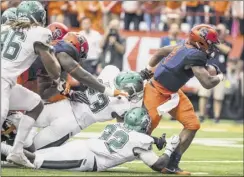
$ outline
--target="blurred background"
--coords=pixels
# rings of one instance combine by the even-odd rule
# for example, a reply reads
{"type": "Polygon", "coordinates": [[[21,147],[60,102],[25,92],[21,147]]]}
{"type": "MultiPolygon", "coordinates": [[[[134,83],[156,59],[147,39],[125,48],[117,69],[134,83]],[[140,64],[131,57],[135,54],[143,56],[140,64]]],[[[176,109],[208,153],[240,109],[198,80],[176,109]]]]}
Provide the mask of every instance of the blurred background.
{"type": "MultiPolygon", "coordinates": [[[[116,66],[121,70],[130,70],[139,71],[145,67],[148,61],[157,49],[164,46],[178,43],[186,38],[189,31],[194,25],[204,23],[216,25],[221,41],[228,47],[228,51],[222,51],[209,62],[214,63],[218,65],[226,77],[226,80],[216,88],[211,90],[204,90],[195,78],[191,79],[182,89],[190,98],[202,122],[207,118],[213,119],[216,124],[223,119],[230,119],[239,123],[243,123],[243,62],[244,58],[243,43],[244,26],[243,9],[243,1],[138,1],[42,1],[47,11],[47,25],[53,22],[59,22],[63,23],[69,27],[71,31],[77,31],[84,35],[88,40],[90,47],[87,60],[82,63],[83,67],[92,74],[98,75],[105,66],[111,64],[116,66]]],[[[23,83],[27,87],[35,91],[35,71],[30,69],[23,74],[23,83]]],[[[16,7],[20,1],[16,0],[12,1],[7,1],[1,0],[1,12],[10,7],[16,7]]]]}

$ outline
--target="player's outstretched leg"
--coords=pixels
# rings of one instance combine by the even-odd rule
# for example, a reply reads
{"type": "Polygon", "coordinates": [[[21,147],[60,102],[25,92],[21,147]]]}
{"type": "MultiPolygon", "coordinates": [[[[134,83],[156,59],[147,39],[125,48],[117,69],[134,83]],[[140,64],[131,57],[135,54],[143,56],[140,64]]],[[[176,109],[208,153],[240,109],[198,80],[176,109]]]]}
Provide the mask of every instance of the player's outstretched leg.
{"type": "Polygon", "coordinates": [[[170,157],[170,161],[166,168],[163,171],[163,173],[168,174],[173,174],[186,175],[190,175],[191,173],[187,171],[182,170],[179,166],[179,165],[182,155],[187,149],[190,145],[195,135],[196,131],[191,130],[183,129],[181,133],[180,132],[180,137],[181,141],[177,149],[172,153],[170,157]]]}
{"type": "Polygon", "coordinates": [[[33,109],[31,111],[27,111],[25,115],[22,117],[19,125],[18,130],[14,144],[13,148],[11,152],[7,157],[7,161],[12,162],[16,164],[25,166],[30,168],[34,168],[34,166],[26,157],[23,152],[24,143],[34,124],[36,119],[38,118],[44,107],[43,103],[41,100],[38,105],[33,109]]]}
{"type": "Polygon", "coordinates": [[[166,173],[185,175],[190,175],[191,173],[187,171],[185,171],[179,168],[179,164],[181,159],[181,157],[186,150],[187,150],[191,143],[194,138],[197,131],[200,127],[200,123],[194,111],[193,105],[191,103],[185,94],[181,91],[179,91],[180,100],[179,104],[176,109],[172,110],[170,114],[177,119],[180,123],[184,125],[184,129],[181,132],[179,136],[180,136],[180,143],[177,149],[172,154],[170,158],[170,161],[167,167],[168,168],[165,168],[163,172],[166,173]]]}

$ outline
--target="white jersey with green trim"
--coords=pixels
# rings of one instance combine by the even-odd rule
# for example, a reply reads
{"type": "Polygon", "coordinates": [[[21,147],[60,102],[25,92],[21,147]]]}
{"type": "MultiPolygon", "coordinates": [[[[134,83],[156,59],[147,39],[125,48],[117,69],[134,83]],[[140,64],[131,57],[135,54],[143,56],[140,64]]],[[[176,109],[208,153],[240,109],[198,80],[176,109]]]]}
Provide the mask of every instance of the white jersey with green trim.
{"type": "MultiPolygon", "coordinates": [[[[99,122],[103,122],[111,120],[114,118],[113,113],[115,112],[120,116],[130,109],[136,107],[140,107],[142,104],[142,100],[137,103],[133,103],[128,100],[127,98],[123,97],[110,97],[104,94],[94,90],[90,88],[88,88],[85,92],[86,95],[90,103],[90,105],[82,104],[84,103],[75,102],[71,102],[72,108],[77,121],[82,128],[83,129],[94,123],[99,122]]],[[[114,85],[114,80],[116,77],[120,72],[118,68],[114,66],[110,65],[107,65],[103,70],[98,77],[98,78],[102,83],[108,87],[112,88],[116,87],[114,85]]]]}
{"type": "Polygon", "coordinates": [[[91,151],[95,154],[97,165],[98,171],[103,171],[103,170],[117,166],[121,164],[135,160],[139,156],[133,151],[136,149],[141,149],[146,152],[152,150],[152,145],[154,141],[151,137],[145,134],[141,133],[131,130],[129,130],[123,126],[124,125],[119,123],[117,124],[111,124],[106,126],[99,139],[92,139],[86,140],[87,145],[91,151]]]}
{"type": "Polygon", "coordinates": [[[11,84],[13,85],[17,82],[17,77],[20,75],[30,67],[37,57],[34,50],[34,46],[33,46],[35,42],[40,42],[46,44],[50,42],[52,34],[50,30],[46,28],[39,26],[34,26],[29,29],[18,30],[13,30],[10,26],[6,25],[1,25],[1,43],[2,47],[1,54],[1,69],[2,73],[1,77],[11,84]]]}

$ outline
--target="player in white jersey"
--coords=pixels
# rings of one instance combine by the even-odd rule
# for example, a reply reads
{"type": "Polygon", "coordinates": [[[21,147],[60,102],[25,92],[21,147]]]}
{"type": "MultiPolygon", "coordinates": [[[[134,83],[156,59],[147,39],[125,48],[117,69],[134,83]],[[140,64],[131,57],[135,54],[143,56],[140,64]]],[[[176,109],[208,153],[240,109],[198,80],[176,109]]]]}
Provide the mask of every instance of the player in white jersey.
{"type": "MultiPolygon", "coordinates": [[[[138,159],[142,160],[147,165],[154,170],[160,172],[168,163],[172,152],[176,149],[180,141],[178,136],[173,136],[167,144],[163,155],[159,157],[152,151],[152,144],[154,143],[154,139],[146,134],[151,125],[149,116],[144,108],[137,107],[127,111],[124,117],[124,123],[113,124],[107,125],[99,138],[84,140],[78,140],[70,141],[63,145],[58,147],[54,147],[36,151],[34,154],[28,154],[28,158],[33,161],[37,169],[41,168],[52,169],[62,169],[82,171],[104,171],[115,166],[138,159]]],[[[7,154],[10,147],[3,145],[3,153],[7,154]]]]}
{"type": "MultiPolygon", "coordinates": [[[[124,90],[130,94],[129,98],[121,97],[110,97],[106,95],[89,88],[83,93],[81,92],[72,92],[74,99],[67,99],[54,103],[45,105],[44,109],[34,126],[44,128],[38,132],[34,131],[27,139],[25,148],[34,144],[35,149],[38,149],[62,145],[69,137],[78,133],[92,124],[98,122],[102,122],[114,119],[122,115],[131,108],[137,106],[141,106],[143,90],[143,81],[139,74],[135,72],[120,72],[117,67],[110,65],[104,68],[98,78],[103,84],[110,88],[116,87],[120,90],[124,90]],[[84,98],[87,99],[87,104],[84,103],[84,98]],[[80,97],[82,97],[80,102],[80,97]]],[[[15,114],[10,116],[12,120],[17,120],[14,124],[18,126],[19,115],[15,114]]]]}
{"type": "Polygon", "coordinates": [[[11,22],[16,21],[17,18],[16,13],[17,8],[13,7],[11,8],[9,8],[5,10],[1,16],[1,24],[7,24],[11,22]]]}
{"type": "Polygon", "coordinates": [[[43,105],[40,96],[16,83],[17,77],[30,67],[39,54],[46,69],[52,78],[56,79],[60,77],[60,68],[57,60],[50,52],[48,44],[51,38],[51,32],[43,27],[45,23],[46,12],[42,6],[38,1],[24,1],[19,4],[16,12],[17,20],[1,25],[1,44],[2,48],[1,53],[1,120],[1,126],[6,118],[9,110],[25,110],[26,114],[21,119],[17,135],[15,141],[12,153],[10,153],[7,159],[21,165],[32,167],[34,167],[23,154],[23,148],[24,142],[34,123],[43,109],[43,105]]]}

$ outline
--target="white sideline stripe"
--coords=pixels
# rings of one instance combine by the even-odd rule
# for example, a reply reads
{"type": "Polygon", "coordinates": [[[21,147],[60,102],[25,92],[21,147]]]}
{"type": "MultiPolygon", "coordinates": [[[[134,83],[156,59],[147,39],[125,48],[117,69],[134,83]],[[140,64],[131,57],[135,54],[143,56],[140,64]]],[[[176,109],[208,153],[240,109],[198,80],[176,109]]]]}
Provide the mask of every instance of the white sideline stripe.
{"type": "Polygon", "coordinates": [[[202,129],[201,130],[201,131],[208,132],[226,132],[229,130],[225,129],[218,129],[208,128],[204,128],[202,129]]]}
{"type": "MultiPolygon", "coordinates": [[[[74,137],[85,138],[95,138],[100,136],[100,133],[88,132],[82,132],[78,134],[74,137]]],[[[243,141],[243,138],[194,138],[194,140],[218,140],[216,139],[223,140],[228,140],[239,141],[243,141]]]]}
{"type": "MultiPolygon", "coordinates": [[[[243,161],[232,161],[227,160],[223,161],[181,161],[181,163],[243,163],[243,161]]],[[[129,163],[140,164],[144,162],[141,161],[134,161],[130,162],[127,163],[129,163]]]]}

